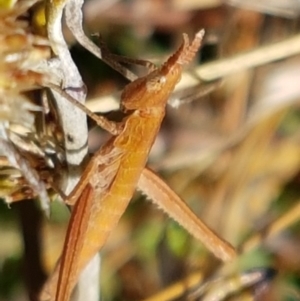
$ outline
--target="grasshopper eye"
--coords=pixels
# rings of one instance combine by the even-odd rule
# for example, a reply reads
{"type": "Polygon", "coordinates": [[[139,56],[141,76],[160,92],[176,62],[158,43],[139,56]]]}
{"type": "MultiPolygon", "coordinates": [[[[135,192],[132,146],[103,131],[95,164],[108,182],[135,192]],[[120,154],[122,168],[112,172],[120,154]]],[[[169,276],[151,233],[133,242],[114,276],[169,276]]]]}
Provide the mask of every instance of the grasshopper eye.
{"type": "Polygon", "coordinates": [[[164,76],[156,76],[152,78],[153,79],[148,80],[146,84],[147,88],[148,91],[152,91],[155,90],[160,89],[162,84],[166,83],[166,77],[164,76]]]}
{"type": "Polygon", "coordinates": [[[165,83],[166,81],[166,77],[164,76],[156,76],[152,78],[149,82],[151,82],[151,84],[156,85],[161,85],[165,83]]]}
{"type": "Polygon", "coordinates": [[[164,84],[166,81],[166,77],[164,76],[160,76],[160,78],[159,76],[157,80],[158,84],[164,84]]]}

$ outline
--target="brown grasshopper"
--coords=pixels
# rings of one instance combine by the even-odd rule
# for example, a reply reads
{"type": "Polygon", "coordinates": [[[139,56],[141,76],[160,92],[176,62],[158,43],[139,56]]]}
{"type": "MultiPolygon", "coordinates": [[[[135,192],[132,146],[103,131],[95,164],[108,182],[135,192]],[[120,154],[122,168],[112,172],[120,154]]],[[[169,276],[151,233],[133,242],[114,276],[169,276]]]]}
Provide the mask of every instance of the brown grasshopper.
{"type": "MultiPolygon", "coordinates": [[[[165,108],[169,97],[180,79],[183,65],[187,64],[193,59],[201,44],[204,33],[201,29],[190,44],[187,34],[183,34],[183,42],[179,49],[159,68],[157,68],[144,77],[139,78],[126,86],[121,96],[121,109],[128,114],[121,123],[111,122],[102,117],[96,117],[83,108],[101,126],[110,132],[114,136],[93,156],[74,190],[66,199],[66,203],[74,206],[66,237],[61,260],[54,273],[50,279],[44,293],[49,294],[44,300],[67,301],[78,279],[80,273],[91,259],[103,246],[124,212],[136,188],[143,192],[155,203],[189,232],[193,236],[203,242],[206,247],[218,257],[225,261],[233,259],[236,253],[233,247],[222,239],[198,218],[171,188],[152,171],[145,167],[149,152],[158,132],[165,113],[165,108]]],[[[64,95],[69,99],[69,95],[64,95]]]]}

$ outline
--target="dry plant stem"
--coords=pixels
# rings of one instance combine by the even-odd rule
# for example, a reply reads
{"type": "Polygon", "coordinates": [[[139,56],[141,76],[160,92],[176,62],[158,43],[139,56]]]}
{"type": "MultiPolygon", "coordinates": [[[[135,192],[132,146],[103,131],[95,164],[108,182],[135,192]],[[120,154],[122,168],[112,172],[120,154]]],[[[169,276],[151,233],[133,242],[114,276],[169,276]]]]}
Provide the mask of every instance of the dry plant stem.
{"type": "MultiPolygon", "coordinates": [[[[52,49],[57,56],[60,60],[60,65],[62,66],[63,76],[63,88],[82,88],[84,85],[78,70],[74,63],[69,51],[68,46],[65,41],[62,31],[62,23],[61,25],[63,10],[66,1],[58,0],[47,0],[46,3],[47,30],[48,34],[48,38],[52,49]]],[[[77,14],[77,12],[74,13],[77,14]]]]}
{"type": "Polygon", "coordinates": [[[72,295],[72,300],[87,300],[91,301],[95,300],[96,301],[101,300],[101,292],[99,288],[100,278],[99,267],[101,267],[101,258],[99,254],[98,255],[93,257],[92,259],[81,273],[79,282],[78,283],[72,295]],[[94,285],[97,284],[99,285],[94,285]]]}
{"type": "MultiPolygon", "coordinates": [[[[62,187],[67,195],[73,189],[80,177],[80,166],[87,153],[87,136],[88,132],[87,127],[86,116],[84,112],[75,107],[69,102],[68,102],[57,92],[53,91],[53,93],[57,106],[62,128],[64,132],[64,137],[67,163],[69,168],[67,176],[63,177],[62,187]]],[[[77,100],[83,103],[85,100],[85,93],[83,89],[84,85],[80,75],[76,66],[74,63],[62,33],[62,27],[61,20],[64,4],[62,1],[55,0],[46,2],[48,37],[53,50],[58,57],[62,71],[63,76],[62,81],[63,88],[68,89],[69,94],[77,100]],[[72,90],[67,88],[75,88],[72,90]]]]}
{"type": "Polygon", "coordinates": [[[300,217],[300,203],[298,199],[298,203],[281,216],[279,217],[262,230],[260,233],[256,233],[244,242],[239,249],[242,253],[250,251],[259,246],[262,241],[266,241],[272,237],[273,237],[286,229],[298,221],[300,217]]]}
{"type": "MultiPolygon", "coordinates": [[[[43,293],[51,295],[45,300],[53,300],[56,294],[55,301],[68,301],[79,274],[89,261],[103,246],[108,236],[124,212],[135,190],[146,163],[150,149],[158,132],[165,113],[165,107],[169,96],[181,76],[182,66],[190,62],[199,48],[205,31],[199,31],[190,44],[188,38],[185,34],[184,41],[178,51],[172,55],[166,63],[146,76],[138,79],[125,87],[121,97],[122,108],[126,111],[132,112],[123,121],[124,127],[121,133],[111,139],[97,152],[89,163],[80,181],[66,201],[69,205],[75,204],[68,230],[60,265],[57,268],[43,293]]],[[[181,204],[181,198],[174,199],[175,208],[174,213],[165,198],[160,203],[157,186],[169,197],[174,197],[165,184],[159,183],[159,178],[144,170],[144,177],[150,177],[151,184],[156,191],[153,196],[158,203],[169,212],[170,216],[178,218],[180,223],[199,239],[204,235],[204,241],[215,254],[225,261],[232,259],[235,255],[233,248],[226,243],[200,222],[196,223],[196,218],[186,206],[181,204]],[[190,226],[189,218],[194,220],[190,226]],[[210,234],[214,237],[209,239],[210,234]],[[215,249],[211,244],[215,244],[215,249]]],[[[143,180],[141,186],[147,185],[147,180],[143,180]]]]}
{"type": "Polygon", "coordinates": [[[190,274],[189,276],[182,280],[175,283],[167,288],[152,296],[143,300],[144,301],[167,301],[174,300],[180,296],[181,296],[189,289],[194,287],[199,284],[203,280],[203,276],[201,273],[197,272],[197,273],[190,274]]]}
{"type": "MultiPolygon", "coordinates": [[[[228,277],[223,277],[217,278],[207,282],[202,285],[188,296],[186,300],[192,301],[192,300],[213,301],[220,301],[225,300],[232,295],[236,294],[246,289],[254,286],[258,284],[267,283],[273,277],[275,273],[271,270],[267,268],[257,268],[251,270],[228,277]]],[[[253,299],[253,292],[249,291],[248,294],[252,301],[253,299]]]]}
{"type": "Polygon", "coordinates": [[[206,81],[216,80],[227,75],[235,73],[240,70],[256,67],[262,65],[300,53],[300,34],[280,42],[275,43],[271,45],[263,46],[250,52],[239,54],[231,58],[227,58],[219,60],[218,61],[206,64],[196,69],[196,74],[202,79],[206,81]]]}

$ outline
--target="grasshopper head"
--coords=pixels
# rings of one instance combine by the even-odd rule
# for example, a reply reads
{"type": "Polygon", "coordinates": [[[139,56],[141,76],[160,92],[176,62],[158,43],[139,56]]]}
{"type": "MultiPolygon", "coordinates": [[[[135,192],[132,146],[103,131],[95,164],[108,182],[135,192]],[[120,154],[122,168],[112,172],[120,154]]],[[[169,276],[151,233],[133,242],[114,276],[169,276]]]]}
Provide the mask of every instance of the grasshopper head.
{"type": "Polygon", "coordinates": [[[148,108],[163,107],[165,106],[171,93],[172,93],[181,76],[183,66],[189,63],[194,57],[200,46],[204,34],[204,30],[200,30],[196,35],[193,41],[190,43],[187,35],[183,34],[183,42],[179,49],[159,68],[156,69],[146,76],[142,77],[127,85],[124,90],[121,97],[121,105],[126,110],[136,110],[148,108]]]}

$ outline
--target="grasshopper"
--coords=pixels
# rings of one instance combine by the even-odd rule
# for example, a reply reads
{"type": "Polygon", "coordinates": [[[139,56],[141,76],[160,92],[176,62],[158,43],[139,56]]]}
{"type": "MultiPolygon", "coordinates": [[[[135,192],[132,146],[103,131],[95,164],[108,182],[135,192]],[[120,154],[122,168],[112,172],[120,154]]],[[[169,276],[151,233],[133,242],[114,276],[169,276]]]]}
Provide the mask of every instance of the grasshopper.
{"type": "Polygon", "coordinates": [[[80,273],[90,260],[104,245],[110,233],[116,225],[126,208],[136,188],[141,191],[196,238],[203,242],[207,248],[224,261],[232,259],[235,255],[235,251],[232,246],[217,235],[194,214],[179,196],[151,170],[145,167],[149,152],[157,134],[165,114],[165,108],[169,97],[181,77],[182,67],[191,61],[200,47],[204,32],[200,30],[190,44],[187,35],[183,35],[183,42],[181,46],[159,69],[150,64],[152,71],[146,76],[138,78],[113,59],[104,55],[99,48],[86,37],[82,28],[82,14],[81,7],[84,0],[46,0],[46,7],[48,36],[54,52],[60,59],[66,76],[77,80],[80,76],[70,68],[68,49],[61,32],[61,19],[64,8],[68,26],[76,38],[84,47],[116,69],[132,82],[126,86],[121,96],[121,109],[129,115],[120,123],[115,123],[88,111],[86,107],[66,93],[60,91],[53,86],[50,88],[62,94],[96,121],[103,128],[114,136],[93,156],[82,175],[81,179],[69,196],[65,200],[67,204],[74,205],[60,261],[45,287],[42,296],[42,300],[68,301],[80,273]]]}
{"type": "Polygon", "coordinates": [[[74,206],[68,228],[61,259],[44,292],[50,295],[45,300],[67,301],[78,279],[80,273],[94,255],[102,248],[111,232],[119,221],[136,189],[141,191],[197,239],[203,242],[206,247],[218,257],[225,261],[233,259],[236,254],[234,248],[227,242],[222,239],[193,213],[180,197],[150,169],[145,167],[150,150],[156,137],[165,114],[165,108],[169,97],[180,78],[183,66],[191,61],[200,47],[204,33],[201,29],[190,44],[187,34],[183,34],[183,42],[179,49],[160,67],[152,71],[147,75],[137,79],[126,86],[121,95],[121,108],[127,115],[122,122],[117,123],[89,114],[103,127],[114,136],[96,152],[85,169],[80,181],[71,193],[66,199],[66,203],[74,206]]]}

